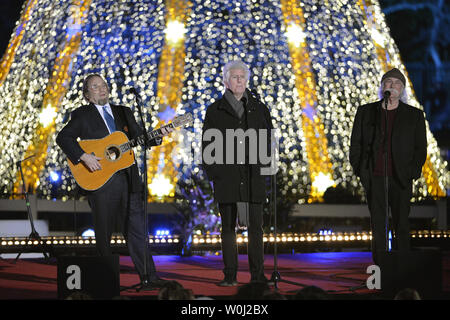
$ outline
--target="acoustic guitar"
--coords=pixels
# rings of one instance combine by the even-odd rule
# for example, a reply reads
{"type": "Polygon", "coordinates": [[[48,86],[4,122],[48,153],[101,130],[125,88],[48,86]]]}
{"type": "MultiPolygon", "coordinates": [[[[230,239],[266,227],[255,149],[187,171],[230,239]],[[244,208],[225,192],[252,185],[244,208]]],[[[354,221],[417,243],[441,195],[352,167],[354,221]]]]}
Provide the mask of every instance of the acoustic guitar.
{"type": "MultiPolygon", "coordinates": [[[[103,169],[91,172],[82,162],[75,164],[68,159],[68,163],[71,171],[78,185],[85,190],[92,191],[96,190],[103,186],[116,172],[131,166],[135,161],[134,153],[132,148],[144,144],[145,140],[144,134],[132,140],[128,140],[126,134],[120,131],[116,131],[101,139],[96,139],[80,140],[79,145],[86,153],[90,153],[103,159],[98,161],[103,169]]],[[[152,131],[148,135],[149,140],[161,137],[171,132],[176,128],[189,125],[193,122],[192,116],[189,112],[185,114],[174,118],[172,122],[162,127],[152,131]]]]}

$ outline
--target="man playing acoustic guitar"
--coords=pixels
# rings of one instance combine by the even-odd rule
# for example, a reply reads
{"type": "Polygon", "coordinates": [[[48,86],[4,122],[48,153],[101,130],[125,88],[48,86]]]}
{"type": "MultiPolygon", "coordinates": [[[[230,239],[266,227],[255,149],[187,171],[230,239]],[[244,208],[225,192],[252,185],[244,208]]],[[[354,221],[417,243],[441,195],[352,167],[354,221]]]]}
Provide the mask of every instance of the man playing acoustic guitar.
{"type": "MultiPolygon", "coordinates": [[[[154,262],[148,245],[147,230],[143,223],[144,219],[143,200],[143,184],[135,161],[131,166],[114,173],[110,179],[95,191],[88,191],[88,201],[94,216],[94,224],[97,253],[103,256],[112,254],[110,244],[112,232],[116,221],[121,225],[123,234],[127,243],[130,255],[140,277],[143,286],[152,288],[161,286],[166,282],[157,276],[154,262]],[[146,263],[143,262],[146,256],[146,263]]],[[[133,139],[143,134],[138,125],[130,108],[109,103],[109,88],[105,80],[98,74],[91,74],[84,79],[83,86],[83,96],[90,103],[73,110],[69,123],[58,133],[56,141],[71,162],[85,166],[91,173],[102,169],[100,162],[101,156],[89,153],[82,149],[78,140],[101,139],[116,131],[121,131],[127,135],[128,139],[133,139]]],[[[148,142],[152,146],[161,144],[161,139],[154,139],[148,142]]]]}

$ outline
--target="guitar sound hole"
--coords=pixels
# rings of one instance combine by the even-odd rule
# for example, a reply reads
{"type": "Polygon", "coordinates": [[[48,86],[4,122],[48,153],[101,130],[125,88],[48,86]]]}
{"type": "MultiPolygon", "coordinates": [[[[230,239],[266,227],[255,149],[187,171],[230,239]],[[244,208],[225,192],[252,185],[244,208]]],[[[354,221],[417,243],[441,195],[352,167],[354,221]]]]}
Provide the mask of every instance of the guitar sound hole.
{"type": "Polygon", "coordinates": [[[112,147],[108,147],[106,151],[106,156],[108,160],[113,161],[117,160],[120,156],[120,152],[119,148],[118,148],[114,146],[110,146],[112,147]]]}

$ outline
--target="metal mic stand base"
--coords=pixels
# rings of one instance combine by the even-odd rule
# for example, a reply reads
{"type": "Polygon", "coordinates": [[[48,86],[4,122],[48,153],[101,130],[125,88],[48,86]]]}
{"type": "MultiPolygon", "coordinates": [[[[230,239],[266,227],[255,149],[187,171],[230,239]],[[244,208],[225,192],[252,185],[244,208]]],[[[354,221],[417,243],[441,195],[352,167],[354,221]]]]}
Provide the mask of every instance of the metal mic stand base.
{"type": "Polygon", "coordinates": [[[274,270],[271,277],[271,280],[274,284],[275,289],[278,290],[278,283],[282,282],[285,283],[298,286],[305,287],[308,285],[304,284],[298,283],[291,281],[282,279],[281,275],[278,271],[278,263],[277,240],[277,221],[276,198],[276,183],[277,175],[276,173],[271,177],[272,181],[271,184],[273,188],[272,190],[274,190],[272,193],[275,199],[273,201],[273,209],[272,213],[274,214],[274,235],[275,239],[274,246],[274,270]]]}
{"type": "Polygon", "coordinates": [[[271,280],[272,282],[273,280],[275,289],[278,289],[278,283],[285,283],[289,284],[303,287],[307,287],[309,285],[286,280],[285,280],[281,278],[281,274],[277,271],[274,271],[272,274],[271,280]]]}
{"type": "MultiPolygon", "coordinates": [[[[49,263],[50,254],[50,250],[46,250],[42,240],[40,236],[36,230],[33,230],[30,234],[25,240],[26,245],[27,243],[31,241],[31,242],[38,241],[39,252],[43,254],[46,263],[49,263]]],[[[22,248],[19,252],[14,261],[14,265],[17,261],[24,251],[26,249],[22,248]]]]}
{"type": "Polygon", "coordinates": [[[133,285],[129,287],[124,287],[120,289],[121,292],[124,291],[132,289],[134,289],[137,291],[135,292],[146,291],[158,290],[161,286],[160,286],[149,281],[147,276],[144,276],[144,278],[140,283],[133,285]]]}
{"type": "MultiPolygon", "coordinates": [[[[30,206],[30,202],[22,168],[22,162],[35,156],[33,155],[29,157],[16,163],[19,170],[23,186],[26,205],[28,218],[30,223],[31,228],[31,232],[29,236],[28,236],[26,240],[26,245],[31,240],[38,241],[38,245],[41,250],[39,251],[43,253],[46,263],[50,262],[49,261],[49,257],[46,253],[46,251],[50,254],[49,250],[45,250],[43,242],[40,236],[36,230],[34,226],[32,211],[30,206]]],[[[14,262],[15,264],[25,249],[23,247],[19,252],[14,262]]]]}

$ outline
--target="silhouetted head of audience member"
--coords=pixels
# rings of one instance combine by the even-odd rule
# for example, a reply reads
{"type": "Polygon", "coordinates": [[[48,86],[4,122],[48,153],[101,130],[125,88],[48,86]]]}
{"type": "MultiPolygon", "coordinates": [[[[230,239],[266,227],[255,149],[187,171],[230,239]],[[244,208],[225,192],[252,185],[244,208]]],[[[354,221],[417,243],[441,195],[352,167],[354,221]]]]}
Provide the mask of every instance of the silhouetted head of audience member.
{"type": "Polygon", "coordinates": [[[65,300],[94,300],[92,296],[89,294],[85,292],[81,291],[75,291],[65,298],[65,300]]]}
{"type": "Polygon", "coordinates": [[[122,300],[123,301],[128,301],[132,299],[130,297],[118,295],[119,296],[115,296],[111,299],[114,301],[118,301],[122,300]]]}
{"type": "Polygon", "coordinates": [[[405,288],[398,292],[394,298],[394,300],[421,300],[421,298],[418,292],[414,289],[409,288],[405,288]]]}
{"type": "Polygon", "coordinates": [[[328,300],[329,298],[327,293],[322,289],[318,287],[314,286],[308,286],[298,291],[294,297],[295,300],[328,300]]]}
{"type": "Polygon", "coordinates": [[[235,296],[235,299],[240,300],[261,300],[263,299],[266,292],[270,292],[270,288],[266,283],[258,282],[252,282],[245,285],[241,286],[235,296]]]}
{"type": "Polygon", "coordinates": [[[265,291],[263,295],[263,300],[287,300],[287,298],[283,295],[278,292],[274,291],[265,291]]]}
{"type": "Polygon", "coordinates": [[[207,296],[198,296],[200,297],[196,297],[195,300],[200,300],[204,301],[209,300],[215,300],[214,298],[207,296]]]}
{"type": "Polygon", "coordinates": [[[194,296],[191,290],[185,289],[181,284],[176,281],[169,281],[161,288],[160,289],[158,295],[158,300],[194,300],[194,296]]]}

